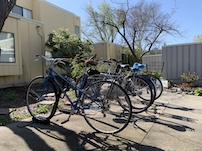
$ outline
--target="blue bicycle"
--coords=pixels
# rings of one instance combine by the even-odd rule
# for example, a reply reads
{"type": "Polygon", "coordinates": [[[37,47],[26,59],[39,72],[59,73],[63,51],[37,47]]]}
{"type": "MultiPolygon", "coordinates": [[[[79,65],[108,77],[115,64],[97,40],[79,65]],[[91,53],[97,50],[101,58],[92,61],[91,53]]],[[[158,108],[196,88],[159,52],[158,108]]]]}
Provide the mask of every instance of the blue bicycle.
{"type": "MultiPolygon", "coordinates": [[[[63,76],[53,69],[56,64],[60,63],[65,64],[61,58],[47,58],[41,55],[37,55],[38,60],[40,58],[44,58],[49,65],[48,73],[45,77],[41,76],[36,77],[32,80],[28,86],[26,94],[26,98],[27,106],[29,112],[33,118],[33,120],[42,121],[49,121],[56,113],[65,112],[69,113],[68,122],[72,114],[78,114],[83,115],[87,123],[95,130],[99,132],[110,134],[117,133],[121,131],[127,126],[129,122],[131,117],[132,109],[131,102],[127,94],[123,88],[115,82],[111,81],[99,81],[94,83],[86,88],[84,88],[84,82],[85,84],[88,76],[89,76],[87,72],[83,74],[80,86],[78,86],[67,77],[63,76]],[[69,88],[75,89],[78,93],[75,97],[69,96],[69,88]]],[[[90,65],[95,65],[93,61],[89,60],[85,60],[86,68],[90,65]]]]}

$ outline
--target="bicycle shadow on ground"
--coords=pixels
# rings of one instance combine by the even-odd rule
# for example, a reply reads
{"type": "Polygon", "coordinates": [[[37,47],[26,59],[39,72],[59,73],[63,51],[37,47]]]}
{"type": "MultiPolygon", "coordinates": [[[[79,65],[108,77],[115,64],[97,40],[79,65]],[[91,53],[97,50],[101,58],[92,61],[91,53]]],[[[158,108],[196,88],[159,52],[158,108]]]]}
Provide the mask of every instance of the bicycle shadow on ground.
{"type": "MultiPolygon", "coordinates": [[[[192,118],[184,116],[178,115],[168,113],[163,109],[164,110],[162,113],[162,107],[164,108],[168,108],[173,110],[177,110],[181,111],[183,115],[184,115],[183,112],[191,112],[195,110],[196,109],[190,108],[188,108],[171,104],[168,104],[156,102],[145,112],[147,114],[134,114],[132,120],[133,123],[135,128],[138,128],[145,132],[146,132],[140,125],[138,122],[140,121],[149,122],[166,126],[177,131],[183,132],[188,131],[194,131],[194,129],[193,128],[182,123],[186,122],[188,123],[197,123],[197,119],[192,118]]],[[[175,113],[175,111],[172,112],[175,113]]],[[[189,125],[191,124],[187,124],[189,125]]]]}
{"type": "Polygon", "coordinates": [[[139,121],[150,122],[161,125],[167,126],[169,128],[173,129],[177,131],[183,132],[190,131],[195,131],[195,129],[189,126],[175,122],[169,120],[165,120],[152,115],[150,116],[145,116],[137,115],[133,118],[135,119],[132,121],[134,125],[134,128],[138,128],[145,132],[147,131],[143,129],[140,124],[138,124],[139,121]]]}
{"type": "Polygon", "coordinates": [[[68,150],[66,149],[73,150],[85,150],[85,148],[80,146],[78,134],[77,134],[73,131],[65,128],[57,124],[51,122],[50,124],[44,124],[29,122],[15,122],[17,123],[10,124],[5,127],[7,127],[11,130],[12,130],[14,134],[22,138],[27,145],[32,150],[50,151],[63,150],[68,150]],[[59,147],[59,148],[56,147],[60,146],[59,147]]]}
{"type": "Polygon", "coordinates": [[[18,123],[11,124],[7,126],[10,130],[12,130],[15,135],[17,135],[22,138],[27,145],[30,149],[31,150],[42,150],[46,151],[67,150],[75,151],[100,150],[112,150],[117,151],[128,150],[126,151],[135,150],[141,148],[141,151],[163,151],[163,150],[153,146],[142,145],[132,140],[127,139],[122,137],[117,134],[118,135],[108,135],[100,133],[91,133],[83,131],[77,133],[71,130],[64,128],[64,127],[52,122],[48,125],[41,124],[37,123],[23,122],[16,122],[18,123]],[[53,143],[55,144],[50,144],[53,143]],[[56,144],[58,145],[53,145],[56,144]]]}
{"type": "Polygon", "coordinates": [[[142,145],[134,141],[124,138],[120,136],[118,135],[120,134],[114,135],[107,135],[99,133],[88,133],[83,131],[79,133],[79,137],[82,141],[81,145],[84,146],[87,144],[89,146],[88,150],[107,150],[120,151],[125,150],[129,151],[133,150],[150,151],[164,151],[161,149],[156,147],[144,145],[142,145]]]}
{"type": "Polygon", "coordinates": [[[183,111],[193,111],[196,109],[190,108],[189,108],[177,105],[171,104],[170,103],[168,104],[166,103],[156,102],[151,106],[153,107],[149,107],[154,111],[155,114],[158,110],[158,107],[165,107],[171,109],[183,111]]]}

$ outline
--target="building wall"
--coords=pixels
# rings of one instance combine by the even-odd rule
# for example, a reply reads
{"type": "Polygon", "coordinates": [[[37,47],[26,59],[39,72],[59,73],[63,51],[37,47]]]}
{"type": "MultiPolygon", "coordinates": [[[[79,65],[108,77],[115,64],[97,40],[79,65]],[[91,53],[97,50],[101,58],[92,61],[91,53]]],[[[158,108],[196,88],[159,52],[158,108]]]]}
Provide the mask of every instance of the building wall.
{"type": "Polygon", "coordinates": [[[164,46],[162,52],[162,58],[164,62],[164,64],[163,77],[173,81],[173,82],[177,83],[181,83],[180,77],[182,74],[182,73],[190,71],[191,72],[196,72],[200,79],[194,84],[198,85],[202,85],[202,67],[201,69],[202,61],[202,43],[187,43],[189,44],[184,44],[174,45],[164,46]]]}
{"type": "Polygon", "coordinates": [[[107,47],[106,43],[98,43],[94,44],[90,47],[95,50],[96,53],[98,58],[102,60],[106,60],[108,57],[107,47]]]}
{"type": "Polygon", "coordinates": [[[111,58],[117,59],[118,60],[122,60],[122,54],[126,54],[127,56],[127,52],[128,50],[123,48],[122,46],[111,43],[105,42],[101,42],[99,43],[93,44],[92,47],[95,51],[96,52],[99,59],[101,60],[105,60],[111,58]]]}
{"type": "Polygon", "coordinates": [[[69,29],[70,33],[74,34],[75,30],[75,25],[80,27],[80,18],[72,13],[71,13],[42,0],[17,0],[16,5],[21,6],[27,9],[32,10],[33,15],[33,19],[27,19],[13,13],[10,13],[9,17],[6,19],[5,24],[2,31],[9,32],[14,34],[15,50],[15,54],[16,62],[12,63],[0,63],[0,87],[6,87],[20,85],[24,85],[29,83],[31,79],[38,75],[44,75],[46,69],[44,64],[41,60],[37,62],[34,61],[36,54],[45,54],[45,43],[48,38],[48,34],[53,30],[57,30],[62,27],[69,29]]]}
{"type": "Polygon", "coordinates": [[[142,59],[142,63],[145,64],[146,64],[146,70],[151,72],[154,71],[158,71],[162,72],[163,70],[164,64],[162,60],[162,54],[157,54],[155,55],[144,55],[142,59]]]}
{"type": "Polygon", "coordinates": [[[58,31],[59,28],[63,27],[69,29],[69,32],[72,34],[76,33],[75,32],[75,25],[80,27],[80,17],[77,16],[72,13],[53,5],[54,4],[49,3],[45,1],[36,1],[35,4],[37,7],[39,4],[39,9],[40,15],[36,15],[38,16],[37,19],[42,22],[44,23],[44,27],[45,41],[47,41],[49,33],[53,30],[58,31]]]}
{"type": "MultiPolygon", "coordinates": [[[[38,75],[42,75],[43,71],[42,65],[42,61],[36,62],[34,62],[36,54],[43,54],[44,48],[44,41],[42,37],[39,34],[36,28],[36,26],[42,26],[42,24],[33,21],[33,22],[29,21],[29,22],[21,18],[12,17],[10,16],[6,21],[2,31],[14,33],[15,45],[15,54],[16,62],[14,63],[0,63],[0,87],[4,87],[17,85],[26,84],[35,76],[38,75]]],[[[41,33],[43,33],[41,28],[40,34],[41,33]]]]}

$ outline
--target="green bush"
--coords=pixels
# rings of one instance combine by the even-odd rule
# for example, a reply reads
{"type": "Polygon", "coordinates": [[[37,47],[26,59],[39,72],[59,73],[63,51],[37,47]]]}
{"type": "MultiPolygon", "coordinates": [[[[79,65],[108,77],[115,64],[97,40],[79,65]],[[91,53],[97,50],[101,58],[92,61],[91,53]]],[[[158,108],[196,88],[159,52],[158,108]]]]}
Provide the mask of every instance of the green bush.
{"type": "Polygon", "coordinates": [[[95,52],[90,48],[91,42],[92,41],[86,40],[81,40],[77,35],[71,34],[69,33],[68,29],[61,28],[57,31],[59,32],[53,31],[51,32],[47,41],[46,42],[46,46],[50,47],[52,49],[51,53],[54,58],[58,57],[65,58],[71,58],[71,60],[66,62],[66,65],[60,64],[58,64],[59,67],[63,69],[67,72],[66,75],[71,77],[77,77],[83,73],[83,68],[79,62],[79,59],[87,59],[95,52]],[[71,71],[68,70],[71,68],[71,71]]]}
{"type": "Polygon", "coordinates": [[[163,76],[162,72],[160,71],[151,71],[153,72],[143,70],[139,73],[142,74],[150,74],[155,76],[159,78],[163,76]]]}
{"type": "Polygon", "coordinates": [[[201,95],[202,93],[202,88],[201,87],[197,88],[194,92],[194,95],[201,95]]]}
{"type": "Polygon", "coordinates": [[[180,76],[180,80],[181,79],[183,83],[186,83],[190,85],[191,86],[193,86],[194,82],[198,80],[199,79],[198,75],[194,72],[193,73],[189,71],[185,73],[184,73],[180,76]]]}

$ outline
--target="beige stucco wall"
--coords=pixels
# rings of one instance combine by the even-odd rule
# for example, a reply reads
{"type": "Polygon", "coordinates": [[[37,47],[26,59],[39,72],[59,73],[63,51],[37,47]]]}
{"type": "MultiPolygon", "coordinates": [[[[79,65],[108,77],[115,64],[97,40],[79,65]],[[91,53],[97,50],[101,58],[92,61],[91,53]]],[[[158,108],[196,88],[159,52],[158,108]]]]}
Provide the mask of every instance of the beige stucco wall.
{"type": "Polygon", "coordinates": [[[118,60],[122,60],[122,54],[127,54],[128,50],[126,49],[122,46],[115,44],[106,42],[102,42],[100,43],[96,43],[92,45],[92,47],[95,51],[99,59],[104,60],[111,58],[117,59],[118,60]]]}
{"type": "Polygon", "coordinates": [[[43,22],[45,27],[44,30],[45,38],[45,42],[48,38],[49,33],[53,30],[59,31],[57,30],[62,27],[69,29],[69,32],[72,34],[76,33],[75,32],[75,25],[79,26],[80,28],[80,17],[79,17],[68,11],[55,6],[45,1],[39,1],[38,0],[35,5],[37,5],[41,6],[39,7],[40,17],[41,18],[36,18],[43,22]],[[37,2],[40,3],[38,5],[37,3],[37,2]]]}
{"type": "Polygon", "coordinates": [[[3,31],[8,32],[14,33],[15,45],[15,54],[16,62],[14,63],[0,63],[0,87],[4,87],[18,85],[25,84],[29,82],[34,76],[43,74],[42,62],[41,61],[37,62],[34,62],[36,53],[37,54],[43,54],[44,50],[44,42],[43,37],[41,37],[42,32],[43,28],[38,33],[36,26],[43,26],[40,23],[32,21],[28,21],[22,18],[19,18],[10,16],[6,21],[4,26],[3,31]]]}
{"type": "MultiPolygon", "coordinates": [[[[22,65],[21,58],[19,54],[21,53],[21,46],[16,38],[14,40],[15,45],[15,49],[17,49],[14,51],[19,53],[16,53],[15,58],[16,56],[16,62],[14,63],[0,63],[0,76],[15,75],[23,74],[22,73],[22,65]]],[[[20,24],[19,20],[14,18],[10,17],[5,23],[3,30],[3,31],[8,32],[14,33],[14,36],[17,37],[18,35],[18,29],[20,25],[20,24]]]]}
{"type": "Polygon", "coordinates": [[[34,62],[36,54],[44,54],[45,50],[45,43],[48,37],[48,34],[53,30],[57,30],[62,27],[69,29],[70,33],[74,33],[75,31],[74,27],[76,25],[80,27],[80,18],[72,13],[59,8],[43,0],[17,0],[16,4],[30,10],[32,10],[33,14],[33,19],[27,19],[15,14],[11,13],[7,19],[6,18],[5,24],[2,31],[14,33],[15,45],[15,51],[16,63],[0,63],[0,87],[6,87],[24,84],[28,84],[32,78],[38,75],[43,75],[45,72],[45,67],[42,61],[34,62]]]}

